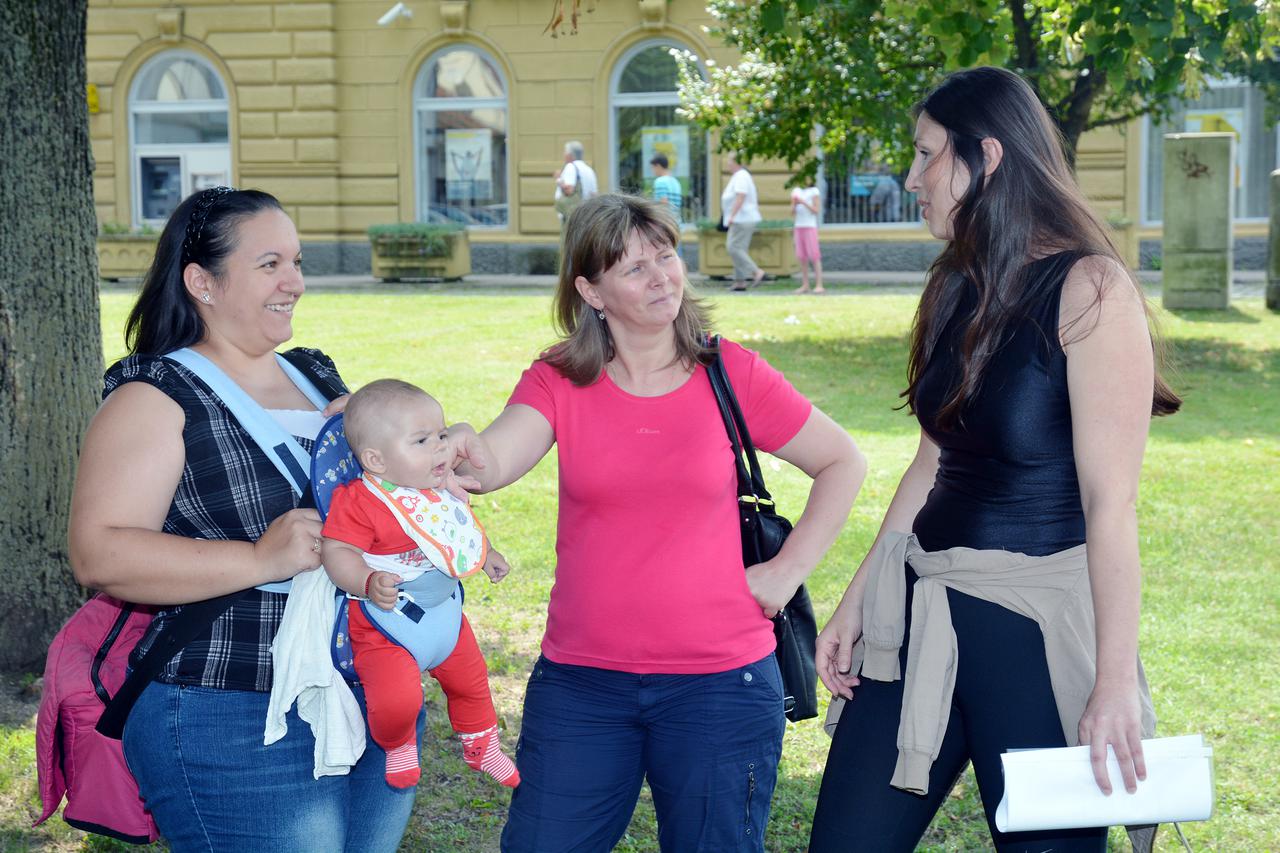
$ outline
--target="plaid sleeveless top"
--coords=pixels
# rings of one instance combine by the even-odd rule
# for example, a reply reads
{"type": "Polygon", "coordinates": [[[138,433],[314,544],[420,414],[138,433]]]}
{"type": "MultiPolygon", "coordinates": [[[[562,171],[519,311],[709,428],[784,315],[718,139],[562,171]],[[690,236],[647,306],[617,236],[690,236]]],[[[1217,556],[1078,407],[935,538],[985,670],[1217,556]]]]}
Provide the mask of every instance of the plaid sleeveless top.
{"type": "MultiPolygon", "coordinates": [[[[190,538],[220,541],[257,541],[272,521],[298,505],[292,487],[219,399],[199,378],[181,366],[154,355],[133,355],[118,362],[106,372],[104,398],[126,383],[140,381],[154,386],[180,405],[185,415],[183,437],[186,458],[183,471],[161,532],[190,538]]],[[[287,595],[253,589],[241,597],[206,630],[174,657],[156,678],[163,682],[226,689],[270,691],[272,680],[271,645],[283,615],[287,595]]],[[[160,610],[130,660],[135,662],[150,646],[158,632],[182,606],[160,610]]],[[[329,375],[342,385],[332,361],[318,350],[300,350],[316,362],[319,373],[329,375]]],[[[311,451],[312,437],[296,437],[305,450],[311,451]]]]}

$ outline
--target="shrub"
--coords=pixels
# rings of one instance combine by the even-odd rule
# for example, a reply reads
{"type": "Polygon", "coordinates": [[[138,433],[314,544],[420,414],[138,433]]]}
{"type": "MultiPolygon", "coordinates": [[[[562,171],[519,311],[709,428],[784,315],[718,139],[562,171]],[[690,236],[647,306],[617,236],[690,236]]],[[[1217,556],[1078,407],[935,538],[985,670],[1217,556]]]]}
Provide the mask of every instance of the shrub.
{"type": "Polygon", "coordinates": [[[456,223],[397,223],[370,226],[367,232],[370,240],[382,255],[400,257],[447,257],[451,251],[449,236],[465,230],[463,225],[456,223]]]}

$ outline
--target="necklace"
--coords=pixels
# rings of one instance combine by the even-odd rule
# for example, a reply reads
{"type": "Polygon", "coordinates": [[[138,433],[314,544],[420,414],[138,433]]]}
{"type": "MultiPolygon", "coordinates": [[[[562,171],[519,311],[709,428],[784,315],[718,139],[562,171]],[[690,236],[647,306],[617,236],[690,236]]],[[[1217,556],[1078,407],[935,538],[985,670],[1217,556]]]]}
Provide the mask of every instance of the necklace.
{"type": "Polygon", "coordinates": [[[650,393],[651,388],[642,389],[638,388],[636,383],[629,380],[625,382],[621,380],[616,360],[612,360],[606,364],[606,371],[616,386],[623,390],[636,396],[645,397],[655,397],[664,396],[672,391],[681,377],[687,377],[687,373],[682,362],[677,358],[666,366],[651,374],[650,378],[656,377],[663,372],[669,373],[669,378],[663,388],[655,393],[650,393]]]}

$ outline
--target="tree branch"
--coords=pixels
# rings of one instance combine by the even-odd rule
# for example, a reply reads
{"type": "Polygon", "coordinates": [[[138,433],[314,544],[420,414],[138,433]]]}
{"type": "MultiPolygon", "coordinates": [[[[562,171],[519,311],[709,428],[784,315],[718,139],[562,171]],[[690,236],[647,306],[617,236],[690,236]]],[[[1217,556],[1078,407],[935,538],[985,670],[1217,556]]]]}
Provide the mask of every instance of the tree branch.
{"type": "Polygon", "coordinates": [[[1011,14],[1014,39],[1019,67],[1028,71],[1038,66],[1038,60],[1035,41],[1031,34],[1031,22],[1027,19],[1023,0],[1012,0],[1008,4],[1011,14]]]}

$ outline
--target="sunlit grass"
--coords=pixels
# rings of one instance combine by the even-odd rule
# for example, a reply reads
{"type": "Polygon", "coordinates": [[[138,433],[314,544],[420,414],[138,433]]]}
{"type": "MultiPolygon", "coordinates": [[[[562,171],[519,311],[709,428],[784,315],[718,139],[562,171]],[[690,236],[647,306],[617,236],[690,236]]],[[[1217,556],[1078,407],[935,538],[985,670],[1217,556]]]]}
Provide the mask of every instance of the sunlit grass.
{"type": "MultiPolygon", "coordinates": [[[[1276,576],[1280,558],[1280,319],[1254,299],[1238,301],[1232,311],[1164,314],[1160,320],[1179,368],[1173,380],[1187,400],[1183,414],[1154,423],[1145,465],[1140,510],[1145,579],[1141,648],[1164,734],[1204,732],[1215,746],[1218,801],[1213,821],[1184,827],[1194,850],[1273,850],[1280,835],[1280,741],[1280,670],[1275,663],[1280,634],[1276,576]]],[[[916,429],[908,415],[894,409],[905,378],[906,337],[916,296],[849,287],[824,298],[783,296],[778,288],[736,299],[713,292],[719,331],[758,350],[852,434],[868,457],[872,468],[849,523],[809,582],[820,621],[829,614],[869,543],[915,445],[916,429]]],[[[464,286],[410,286],[362,293],[312,292],[295,317],[296,343],[321,347],[335,359],[350,385],[393,374],[421,384],[440,398],[450,419],[485,424],[499,411],[523,369],[551,339],[549,290],[470,291],[464,286]]],[[[501,586],[469,582],[468,612],[487,656],[507,748],[516,742],[525,679],[538,648],[554,566],[555,464],[549,457],[521,482],[497,494],[476,499],[477,512],[515,569],[501,586]]],[[[438,687],[428,678],[429,731],[418,801],[403,850],[495,851],[509,794],[466,768],[448,726],[438,687]]],[[[0,848],[77,850],[79,832],[28,828],[34,793],[30,716],[0,724],[0,848]]],[[[767,844],[769,851],[803,851],[828,744],[816,720],[789,727],[767,844]]],[[[971,777],[966,777],[929,832],[922,850],[984,850],[990,843],[971,777]]],[[[765,472],[783,510],[797,515],[806,491],[806,478],[783,464],[765,472]]],[[[107,360],[121,355],[120,332],[131,295],[114,291],[102,297],[107,360]]],[[[620,850],[657,850],[653,813],[646,793],[620,850]]],[[[1176,837],[1165,829],[1157,848],[1174,850],[1176,837]]]]}

